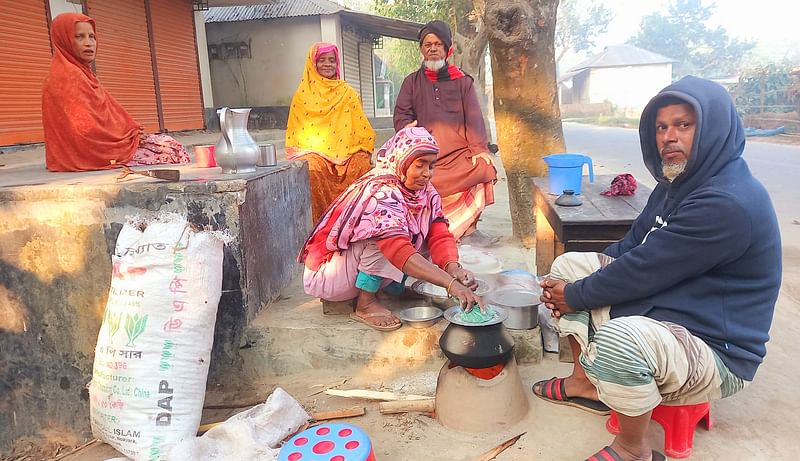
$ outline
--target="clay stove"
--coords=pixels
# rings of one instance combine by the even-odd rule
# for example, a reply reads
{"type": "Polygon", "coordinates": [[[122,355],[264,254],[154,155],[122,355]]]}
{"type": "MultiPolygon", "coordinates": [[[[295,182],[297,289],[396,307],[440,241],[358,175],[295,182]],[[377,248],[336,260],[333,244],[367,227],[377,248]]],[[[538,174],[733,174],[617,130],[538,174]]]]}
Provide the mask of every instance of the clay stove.
{"type": "Polygon", "coordinates": [[[489,322],[478,325],[459,322],[451,307],[444,315],[451,322],[441,336],[439,343],[443,352],[448,359],[440,371],[437,383],[435,405],[436,418],[446,428],[467,432],[502,431],[522,420],[527,414],[529,408],[528,399],[513,354],[514,341],[501,322],[505,319],[502,313],[489,322]]]}

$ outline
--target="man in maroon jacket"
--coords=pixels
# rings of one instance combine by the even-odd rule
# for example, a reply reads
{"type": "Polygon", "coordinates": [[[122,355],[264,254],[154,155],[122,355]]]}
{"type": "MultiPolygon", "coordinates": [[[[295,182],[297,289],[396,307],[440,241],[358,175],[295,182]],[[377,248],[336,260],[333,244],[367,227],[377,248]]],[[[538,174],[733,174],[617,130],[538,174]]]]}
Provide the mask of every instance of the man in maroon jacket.
{"type": "Polygon", "coordinates": [[[499,240],[477,230],[476,226],[481,213],[485,207],[494,203],[493,186],[496,181],[496,170],[493,157],[488,151],[488,144],[484,121],[471,76],[463,73],[459,68],[447,62],[452,53],[452,36],[448,25],[441,21],[431,21],[419,31],[420,50],[424,61],[419,70],[407,76],[402,85],[398,96],[393,119],[395,131],[410,126],[423,126],[434,136],[440,149],[432,182],[441,196],[445,215],[449,222],[449,230],[460,243],[481,246],[492,246],[499,240]]]}

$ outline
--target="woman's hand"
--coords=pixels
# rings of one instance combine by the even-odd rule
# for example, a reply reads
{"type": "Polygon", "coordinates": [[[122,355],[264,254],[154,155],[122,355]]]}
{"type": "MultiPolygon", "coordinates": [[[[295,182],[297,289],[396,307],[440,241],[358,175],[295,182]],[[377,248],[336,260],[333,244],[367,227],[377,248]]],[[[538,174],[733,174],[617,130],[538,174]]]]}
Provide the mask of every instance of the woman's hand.
{"type": "Polygon", "coordinates": [[[473,308],[474,304],[478,304],[480,308],[481,312],[486,312],[486,308],[485,303],[482,298],[475,294],[473,290],[456,280],[454,280],[451,284],[448,294],[459,299],[461,308],[466,312],[468,312],[473,308]]]}
{"type": "Polygon", "coordinates": [[[473,273],[467,270],[462,268],[459,263],[455,262],[449,262],[445,268],[445,271],[451,276],[455,278],[463,285],[473,290],[474,291],[478,286],[477,282],[473,273]]]}
{"type": "Polygon", "coordinates": [[[470,286],[476,284],[473,274],[461,268],[459,264],[454,261],[446,265],[444,270],[433,264],[417,252],[408,258],[402,269],[404,273],[411,276],[445,288],[448,296],[458,298],[462,308],[469,311],[476,302],[481,307],[482,312],[486,310],[484,301],[474,293],[470,286]]]}

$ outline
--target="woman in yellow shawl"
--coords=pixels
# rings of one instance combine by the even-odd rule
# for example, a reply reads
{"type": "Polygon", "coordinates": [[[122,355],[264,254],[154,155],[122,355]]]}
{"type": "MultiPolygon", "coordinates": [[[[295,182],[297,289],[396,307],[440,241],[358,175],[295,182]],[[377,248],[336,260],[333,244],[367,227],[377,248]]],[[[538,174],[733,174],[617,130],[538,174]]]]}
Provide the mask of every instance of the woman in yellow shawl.
{"type": "Polygon", "coordinates": [[[338,47],[328,43],[316,43],[309,51],[302,80],[292,100],[290,108],[286,137],[286,153],[289,160],[300,159],[308,161],[310,179],[312,210],[312,218],[315,223],[334,199],[358,178],[371,169],[371,156],[374,146],[375,134],[362,109],[358,94],[344,81],[340,79],[338,47]]]}

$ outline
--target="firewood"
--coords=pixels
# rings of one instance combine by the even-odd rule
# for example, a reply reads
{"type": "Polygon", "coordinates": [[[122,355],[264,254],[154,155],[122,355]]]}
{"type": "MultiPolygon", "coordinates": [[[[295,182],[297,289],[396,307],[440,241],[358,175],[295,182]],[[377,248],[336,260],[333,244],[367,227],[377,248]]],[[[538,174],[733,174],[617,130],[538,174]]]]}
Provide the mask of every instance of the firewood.
{"type": "Polygon", "coordinates": [[[515,444],[526,432],[524,432],[516,436],[503,442],[497,446],[486,452],[473,460],[474,461],[489,461],[494,459],[498,455],[508,448],[515,444]]]}
{"type": "Polygon", "coordinates": [[[402,394],[391,392],[385,392],[359,389],[345,390],[329,389],[324,391],[324,393],[329,395],[348,398],[359,398],[369,400],[387,401],[410,400],[422,400],[432,398],[427,396],[408,394],[402,394]]]}
{"type": "Polygon", "coordinates": [[[379,403],[379,410],[381,414],[390,414],[410,412],[431,412],[435,411],[435,398],[430,398],[423,400],[390,401],[379,403]]]}
{"type": "Polygon", "coordinates": [[[353,408],[348,408],[324,412],[318,412],[311,415],[312,420],[317,421],[321,421],[344,418],[361,416],[365,415],[366,411],[364,407],[351,407],[353,408]]]}

